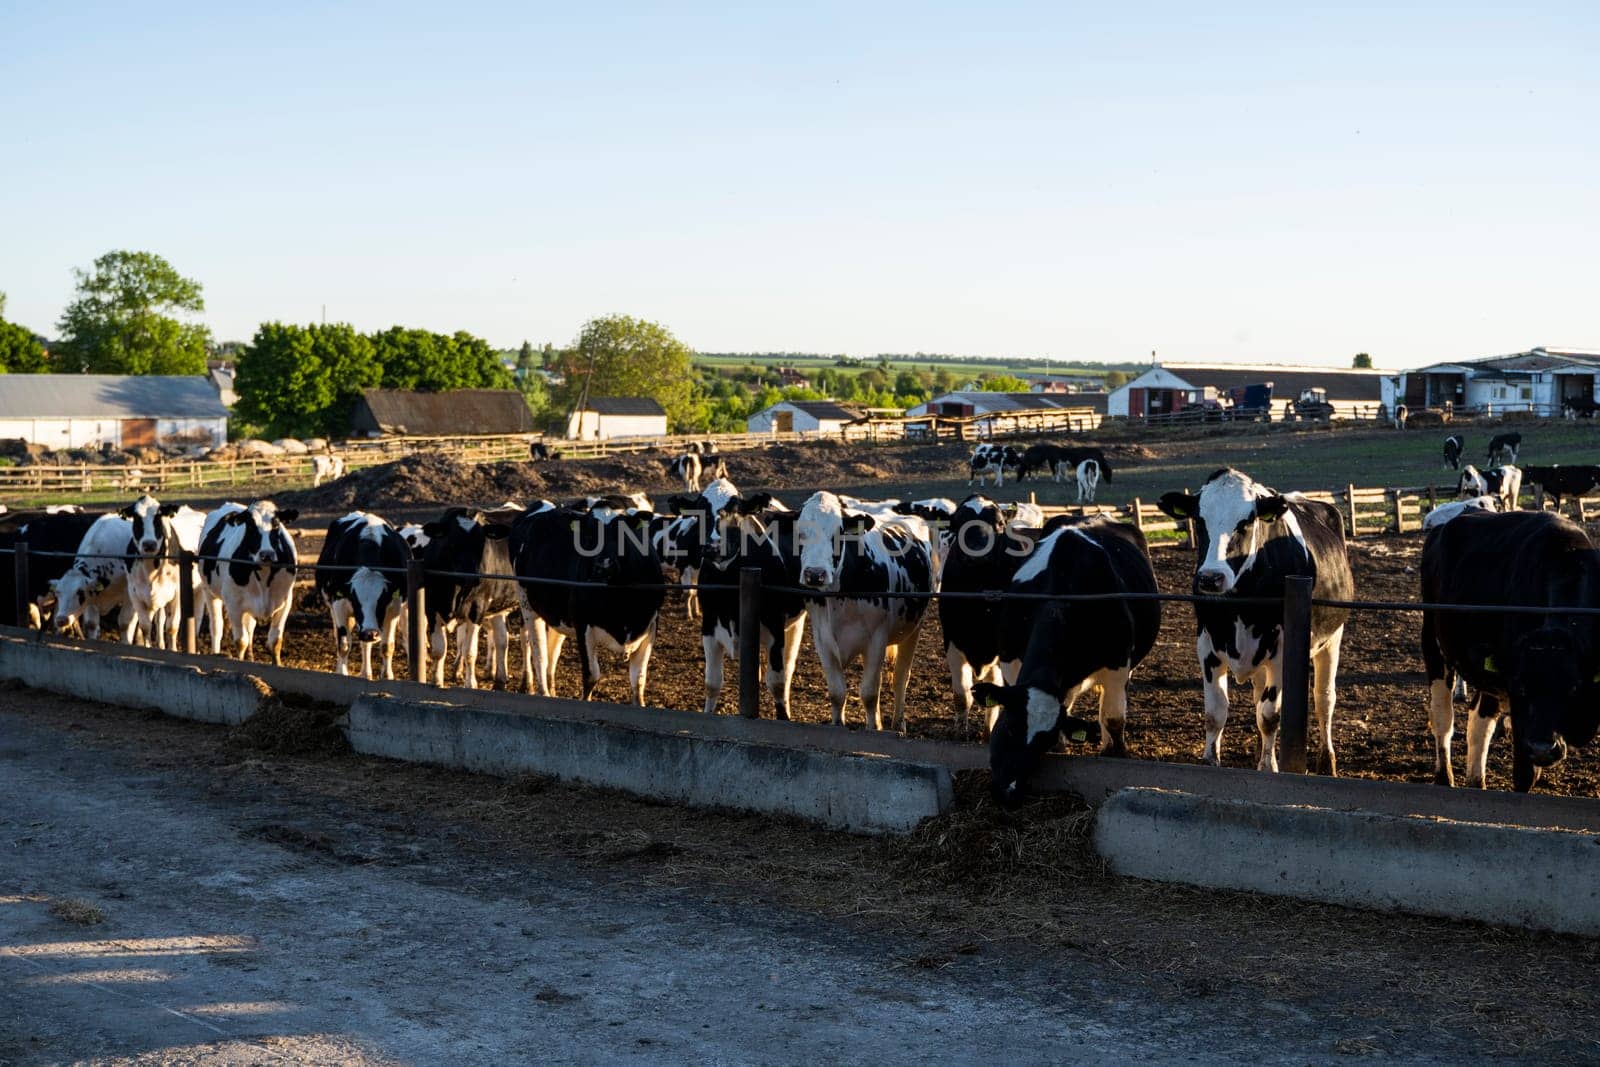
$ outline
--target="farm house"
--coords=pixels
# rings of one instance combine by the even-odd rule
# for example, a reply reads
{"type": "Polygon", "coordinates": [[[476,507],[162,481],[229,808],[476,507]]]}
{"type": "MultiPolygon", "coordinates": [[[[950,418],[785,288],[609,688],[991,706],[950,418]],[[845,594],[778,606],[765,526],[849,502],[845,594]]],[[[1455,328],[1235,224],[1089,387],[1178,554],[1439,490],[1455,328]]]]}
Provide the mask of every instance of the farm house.
{"type": "Polygon", "coordinates": [[[1533,348],[1525,352],[1473,360],[1435,364],[1395,374],[1383,380],[1384,402],[1391,411],[1398,402],[1413,410],[1442,407],[1447,402],[1458,408],[1525,411],[1548,415],[1559,414],[1566,399],[1596,399],[1600,394],[1596,379],[1600,374],[1600,350],[1533,348]]]}
{"type": "Polygon", "coordinates": [[[1106,411],[1107,393],[1010,393],[967,390],[947,393],[910,408],[906,413],[907,420],[936,416],[941,418],[974,420],[971,425],[975,434],[984,436],[1033,428],[1090,429],[1096,428],[1106,411]]]}
{"type": "Polygon", "coordinates": [[[1323,389],[1337,416],[1348,417],[1355,415],[1373,416],[1382,400],[1384,371],[1273,364],[1230,364],[1171,363],[1157,364],[1108,394],[1107,415],[1134,419],[1173,414],[1228,394],[1230,390],[1256,385],[1271,384],[1273,412],[1280,413],[1285,402],[1295,401],[1307,389],[1323,389]]]}
{"type": "Polygon", "coordinates": [[[439,392],[369,389],[362,392],[352,410],[350,426],[352,436],[425,436],[518,434],[536,432],[533,415],[521,393],[515,390],[469,389],[439,392]]]}
{"type": "Polygon", "coordinates": [[[837,433],[846,425],[859,419],[863,413],[832,401],[794,401],[784,400],[747,417],[747,431],[753,433],[776,432],[802,432],[837,433]]]}
{"type": "Polygon", "coordinates": [[[648,397],[588,397],[572,414],[569,420],[567,434],[568,439],[595,440],[644,436],[661,436],[667,434],[667,413],[657,401],[648,397]]]}
{"type": "Polygon", "coordinates": [[[109,446],[122,449],[168,445],[220,445],[227,440],[228,411],[211,381],[205,375],[185,376],[65,374],[11,374],[0,376],[0,439],[20,439],[55,450],[109,446]]]}

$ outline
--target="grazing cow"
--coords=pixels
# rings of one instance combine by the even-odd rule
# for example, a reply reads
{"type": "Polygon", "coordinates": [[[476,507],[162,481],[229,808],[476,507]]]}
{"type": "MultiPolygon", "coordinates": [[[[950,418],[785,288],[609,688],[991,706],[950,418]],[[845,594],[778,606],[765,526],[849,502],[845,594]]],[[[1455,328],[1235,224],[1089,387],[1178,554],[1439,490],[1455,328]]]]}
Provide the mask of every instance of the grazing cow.
{"type": "MultiPolygon", "coordinates": [[[[139,643],[176,649],[181,620],[179,606],[180,571],[177,560],[180,551],[198,552],[205,513],[177,504],[162,504],[148,494],[119,512],[131,522],[131,535],[128,547],[130,561],[127,580],[128,600],[135,622],[132,633],[139,643]]],[[[198,588],[198,570],[194,578],[198,588]]]]}
{"type": "Polygon", "coordinates": [[[533,441],[530,447],[530,459],[534,462],[558,460],[562,458],[562,452],[557,449],[551,449],[544,441],[533,441]]]}
{"type": "Polygon", "coordinates": [[[525,686],[545,696],[554,695],[554,671],[565,635],[575,639],[581,672],[581,698],[591,699],[601,676],[600,647],[622,654],[628,661],[630,693],[635,703],[644,706],[647,671],[663,597],[661,562],[649,537],[653,514],[643,509],[628,512],[603,503],[589,509],[561,507],[531,511],[513,523],[510,544],[514,570],[522,586],[525,686]],[[601,588],[556,583],[603,583],[601,588]]]}
{"type": "Polygon", "coordinates": [[[1014,472],[1019,469],[1023,454],[1012,446],[996,444],[981,444],[976,446],[970,460],[969,485],[982,484],[985,478],[992,478],[997,487],[1004,484],[1005,473],[1008,469],[1014,472]]]}
{"type": "Polygon", "coordinates": [[[1468,787],[1484,786],[1487,752],[1500,716],[1509,711],[1513,737],[1513,786],[1519,793],[1532,789],[1542,769],[1563,760],[1568,745],[1587,745],[1600,727],[1600,643],[1595,617],[1565,614],[1563,608],[1600,608],[1600,555],[1581,527],[1549,511],[1497,514],[1470,512],[1429,532],[1423,548],[1421,592],[1424,603],[1531,606],[1550,609],[1537,615],[1424,611],[1421,647],[1429,682],[1429,715],[1435,742],[1435,781],[1453,785],[1450,748],[1454,725],[1451,685],[1458,674],[1477,691],[1477,703],[1469,713],[1466,776],[1468,787]]]}
{"type": "Polygon", "coordinates": [[[318,455],[312,457],[313,488],[318,487],[325,482],[341,478],[346,474],[345,462],[343,458],[335,455],[318,455]]]}
{"type": "Polygon", "coordinates": [[[1499,457],[1503,454],[1509,457],[1509,463],[1513,465],[1517,463],[1523,436],[1518,432],[1497,434],[1492,438],[1487,451],[1486,462],[1491,465],[1497,463],[1499,457]]]}
{"type": "Polygon", "coordinates": [[[835,494],[822,490],[807,500],[796,521],[801,586],[819,593],[837,593],[841,596],[807,596],[807,611],[813,627],[813,638],[827,682],[835,725],[843,725],[847,668],[858,656],[864,659],[860,693],[868,729],[880,729],[880,681],[886,661],[892,663],[895,729],[905,729],[905,695],[918,629],[929,604],[926,598],[891,598],[880,595],[889,592],[932,593],[932,568],[930,545],[901,524],[914,518],[903,516],[900,523],[878,522],[872,515],[846,511],[835,494]]]}
{"type": "Polygon", "coordinates": [[[698,583],[702,613],[701,631],[705,665],[705,713],[714,715],[723,685],[725,660],[737,657],[739,642],[739,582],[742,569],[756,567],[767,590],[760,598],[758,646],[765,664],[764,680],[773,701],[776,719],[788,720],[791,689],[806,618],[805,601],[796,594],[780,591],[798,586],[799,553],[796,542],[796,514],[779,504],[776,510],[768,493],[732,498],[718,513],[705,550],[698,583]]]}
{"type": "Polygon", "coordinates": [[[398,531],[382,517],[357,510],[330,523],[317,566],[315,586],[329,604],[338,674],[349,675],[350,631],[354,630],[361,646],[362,676],[374,681],[373,645],[382,642],[384,680],[394,679],[393,663],[396,633],[405,601],[404,569],[410,554],[398,531]]]}
{"type": "Polygon", "coordinates": [[[119,627],[124,641],[131,643],[136,622],[127,597],[128,555],[133,523],[119,513],[100,515],[83,536],[71,565],[52,585],[56,598],[54,628],[60,633],[76,625],[86,637],[93,639],[99,636],[101,620],[114,609],[119,612],[119,627]]]}
{"type": "Polygon", "coordinates": [[[1052,481],[1061,482],[1066,462],[1067,449],[1058,445],[1047,443],[1039,443],[1030,446],[1023,452],[1019,460],[1016,478],[1018,482],[1025,480],[1036,471],[1042,469],[1048,471],[1052,481]]]}
{"type": "MultiPolygon", "coordinates": [[[[1103,737],[1102,756],[1125,756],[1126,691],[1131,672],[1151,650],[1160,629],[1160,602],[1149,600],[1077,601],[1040,602],[1030,618],[1007,618],[1006,645],[1021,651],[1022,661],[1011,686],[980,683],[974,693],[984,705],[999,709],[989,736],[992,786],[996,799],[1009,805],[1019,799],[1025,778],[1063,732],[1075,741],[1103,737]],[[1098,723],[1071,716],[1074,701],[1097,685],[1101,689],[1098,723]]],[[[1061,524],[1046,534],[1012,579],[1012,591],[1068,595],[1134,593],[1155,594],[1157,587],[1144,535],[1134,526],[1098,517],[1061,524]]]]}
{"type": "Polygon", "coordinates": [[[701,486],[702,462],[699,454],[690,450],[668,461],[666,465],[669,474],[681,481],[685,492],[699,493],[701,486]]]}
{"type": "Polygon", "coordinates": [[[1565,418],[1575,421],[1578,417],[1593,418],[1600,409],[1600,403],[1591,397],[1568,397],[1563,400],[1563,410],[1565,418]]]}
{"type": "Polygon", "coordinates": [[[1429,511],[1422,520],[1422,530],[1426,532],[1455,518],[1468,511],[1485,511],[1494,512],[1500,510],[1500,500],[1497,496],[1483,495],[1477,497],[1442,504],[1429,511]]]}
{"type": "Polygon", "coordinates": [[[476,664],[480,632],[488,630],[489,659],[492,666],[495,690],[505,690],[509,679],[508,613],[520,606],[519,588],[514,578],[508,543],[512,523],[523,514],[520,509],[485,512],[451,507],[438,520],[425,524],[420,532],[428,540],[419,557],[425,565],[424,598],[436,686],[445,686],[449,631],[456,631],[460,681],[467,688],[478,687],[476,664]],[[502,575],[506,577],[466,578],[463,574],[502,575]]]}
{"type": "MultiPolygon", "coordinates": [[[[1033,540],[1008,525],[1002,507],[990,499],[976,494],[963,500],[950,520],[943,539],[943,566],[938,580],[941,593],[990,593],[1008,588],[1017,569],[1033,549],[1033,540]]],[[[998,682],[1002,676],[1004,619],[1010,612],[1032,615],[1033,603],[940,597],[937,604],[947,664],[950,671],[954,718],[957,729],[964,732],[973,703],[974,678],[998,682]]]]}
{"type": "MultiPolygon", "coordinates": [[[[234,641],[230,653],[239,660],[249,659],[258,622],[268,623],[267,642],[275,664],[282,665],[282,644],[286,621],[291,610],[298,557],[292,533],[284,524],[299,518],[297,509],[280,509],[270,500],[258,500],[247,507],[235,502],[225,503],[206,516],[200,538],[200,575],[210,599],[208,605],[212,654],[222,654],[224,618],[234,641]]],[[[318,589],[323,589],[323,573],[317,572],[318,589]]]]}
{"type": "Polygon", "coordinates": [[[1551,466],[1529,466],[1522,469],[1522,479],[1528,484],[1538,486],[1544,493],[1553,497],[1558,511],[1564,496],[1580,497],[1600,486],[1600,465],[1577,465],[1567,466],[1555,465],[1551,466]]]}
{"type": "MultiPolygon", "coordinates": [[[[1199,556],[1192,592],[1205,599],[1194,604],[1198,632],[1197,649],[1205,691],[1206,738],[1203,757],[1207,763],[1221,764],[1222,732],[1228,716],[1228,678],[1253,681],[1260,741],[1259,769],[1277,770],[1276,737],[1280,714],[1283,669],[1282,610],[1276,605],[1244,605],[1234,599],[1282,596],[1288,576],[1312,577],[1314,598],[1350,599],[1353,589],[1342,516],[1333,505],[1305,499],[1297,494],[1280,494],[1232,468],[1214,471],[1197,495],[1171,491],[1160,499],[1161,510],[1177,520],[1193,520],[1199,556]]],[[[1313,606],[1311,628],[1314,706],[1319,749],[1318,768],[1336,774],[1332,727],[1337,671],[1347,609],[1313,606]]]]}
{"type": "Polygon", "coordinates": [[[1073,446],[1065,449],[1064,462],[1068,465],[1067,469],[1074,472],[1083,462],[1091,460],[1098,465],[1100,478],[1109,485],[1114,481],[1114,471],[1102,448],[1085,446],[1081,447],[1073,446]]]}
{"type": "Polygon", "coordinates": [[[1094,503],[1094,501],[1101,474],[1099,463],[1093,459],[1086,459],[1079,464],[1076,471],[1077,493],[1077,503],[1094,503]]]}
{"type": "Polygon", "coordinates": [[[1397,430],[1405,430],[1407,426],[1409,411],[1408,406],[1404,404],[1397,404],[1395,408],[1393,421],[1394,425],[1397,430]]]}
{"type": "Polygon", "coordinates": [[[8,512],[0,526],[0,548],[11,549],[19,542],[26,542],[32,553],[28,566],[28,587],[24,594],[29,617],[20,619],[16,618],[15,568],[3,564],[10,562],[9,555],[0,560],[0,623],[41,628],[47,618],[51,618],[55,584],[72,566],[75,552],[99,516],[82,513],[74,507],[66,509],[48,509],[44,512],[8,512]]]}
{"type": "Polygon", "coordinates": [[[1493,495],[1500,498],[1502,511],[1516,510],[1519,506],[1522,472],[1514,466],[1490,468],[1480,472],[1469,463],[1462,470],[1458,484],[1458,495],[1463,498],[1493,495]]]}
{"type": "Polygon", "coordinates": [[[1457,471],[1461,470],[1461,461],[1464,451],[1464,437],[1460,434],[1446,436],[1443,443],[1443,456],[1444,466],[1457,471]]]}

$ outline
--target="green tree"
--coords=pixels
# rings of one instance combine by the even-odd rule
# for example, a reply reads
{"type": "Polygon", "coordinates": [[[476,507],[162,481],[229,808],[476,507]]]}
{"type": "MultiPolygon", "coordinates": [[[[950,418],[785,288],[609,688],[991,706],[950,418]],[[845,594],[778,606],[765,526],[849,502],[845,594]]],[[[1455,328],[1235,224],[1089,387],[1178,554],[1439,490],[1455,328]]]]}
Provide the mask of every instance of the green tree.
{"type": "Polygon", "coordinates": [[[1122,386],[1128,381],[1128,377],[1127,373],[1119,370],[1111,370],[1106,373],[1104,377],[1104,385],[1107,391],[1113,390],[1122,386]]]}
{"type": "Polygon", "coordinates": [[[267,436],[341,436],[348,432],[349,410],[359,390],[379,385],[383,376],[373,340],[346,324],[299,326],[273,322],[261,325],[239,359],[235,385],[240,397],[236,409],[241,419],[259,426],[267,436]]]}
{"type": "Polygon", "coordinates": [[[694,420],[692,350],[662,325],[622,315],[613,315],[592,320],[583,326],[568,364],[568,377],[560,398],[568,408],[587,390],[589,396],[653,397],[667,411],[671,427],[693,428],[694,420]]]}
{"type": "Polygon", "coordinates": [[[1356,369],[1371,369],[1373,365],[1371,356],[1367,353],[1363,352],[1355,355],[1352,362],[1352,367],[1356,369]]]}
{"type": "Polygon", "coordinates": [[[44,349],[32,332],[21,325],[8,322],[0,317],[0,373],[43,373],[51,370],[44,349]]]}
{"type": "Polygon", "coordinates": [[[538,366],[537,353],[529,341],[524,340],[518,350],[516,361],[516,368],[520,376],[525,376],[531,373],[538,366]]]}
{"type": "Polygon", "coordinates": [[[1004,392],[1029,392],[1028,382],[1014,376],[1004,374],[987,376],[980,380],[980,387],[983,391],[1004,392]]]}
{"type": "Polygon", "coordinates": [[[511,388],[514,384],[493,349],[484,340],[462,331],[449,335],[395,326],[372,336],[375,360],[381,369],[381,387],[386,388],[435,392],[466,388],[511,388]]]}
{"type": "Polygon", "coordinates": [[[63,338],[55,355],[60,369],[72,372],[123,374],[204,374],[210,333],[205,326],[173,317],[178,313],[196,314],[204,310],[200,283],[179,274],[165,258],[150,252],[112,251],[96,259],[90,271],[76,270],[77,297],[64,311],[58,325],[63,338]]]}

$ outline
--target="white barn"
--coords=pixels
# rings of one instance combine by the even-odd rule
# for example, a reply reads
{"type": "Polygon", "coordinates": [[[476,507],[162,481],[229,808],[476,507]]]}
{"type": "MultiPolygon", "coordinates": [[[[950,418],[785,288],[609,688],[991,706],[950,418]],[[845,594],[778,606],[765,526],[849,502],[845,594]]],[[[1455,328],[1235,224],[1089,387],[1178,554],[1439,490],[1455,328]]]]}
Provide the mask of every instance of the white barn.
{"type": "Polygon", "coordinates": [[[657,401],[648,397],[590,397],[574,411],[569,419],[567,438],[577,440],[601,440],[626,437],[663,436],[667,433],[667,413],[657,401]]]}
{"type": "Polygon", "coordinates": [[[747,433],[787,432],[839,433],[845,425],[860,419],[860,413],[833,401],[797,401],[783,400],[747,417],[747,433]]]}
{"type": "Polygon", "coordinates": [[[167,445],[221,445],[227,441],[228,412],[211,381],[205,375],[185,376],[66,374],[0,374],[0,439],[21,439],[53,450],[102,447],[127,448],[167,445]]]}
{"type": "Polygon", "coordinates": [[[1058,429],[1070,432],[1092,430],[1098,426],[1106,410],[1107,393],[1016,393],[964,390],[939,395],[906,411],[907,423],[933,416],[950,419],[969,420],[974,433],[982,436],[1042,429],[1058,429]]]}
{"type": "Polygon", "coordinates": [[[1546,415],[1560,415],[1565,399],[1600,399],[1600,350],[1535,347],[1523,353],[1435,364],[1395,374],[1384,379],[1384,401],[1390,411],[1398,401],[1414,411],[1451,404],[1456,409],[1503,411],[1526,411],[1546,415]]]}

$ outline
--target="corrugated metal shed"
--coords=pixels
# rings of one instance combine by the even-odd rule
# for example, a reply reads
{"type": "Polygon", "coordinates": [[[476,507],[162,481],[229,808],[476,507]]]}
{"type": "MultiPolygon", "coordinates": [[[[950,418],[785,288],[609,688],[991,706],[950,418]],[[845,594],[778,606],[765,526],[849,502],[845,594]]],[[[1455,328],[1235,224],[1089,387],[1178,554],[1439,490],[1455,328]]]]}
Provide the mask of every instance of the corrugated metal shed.
{"type": "Polygon", "coordinates": [[[666,414],[665,410],[655,399],[647,397],[589,397],[581,409],[604,415],[631,416],[662,416],[666,414]]]}
{"type": "Polygon", "coordinates": [[[229,413],[206,376],[153,376],[70,374],[0,374],[0,419],[83,418],[226,418],[229,413]]]}
{"type": "Polygon", "coordinates": [[[434,393],[413,391],[372,389],[363,391],[352,412],[351,427],[356,434],[380,433],[384,434],[422,436],[531,433],[536,429],[532,413],[521,393],[514,390],[470,389],[434,393]]]}
{"type": "Polygon", "coordinates": [[[791,406],[820,420],[830,420],[853,421],[861,417],[861,412],[832,401],[784,401],[791,406]]]}

